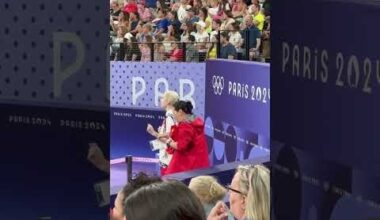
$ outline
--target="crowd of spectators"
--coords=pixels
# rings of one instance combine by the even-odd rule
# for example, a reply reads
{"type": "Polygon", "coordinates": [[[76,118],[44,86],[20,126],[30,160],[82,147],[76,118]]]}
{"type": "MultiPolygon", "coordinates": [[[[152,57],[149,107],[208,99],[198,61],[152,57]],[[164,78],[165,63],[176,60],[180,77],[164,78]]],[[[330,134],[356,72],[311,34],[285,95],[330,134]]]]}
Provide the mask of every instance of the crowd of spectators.
{"type": "Polygon", "coordinates": [[[171,180],[162,180],[157,177],[150,177],[143,173],[139,174],[126,185],[118,194],[115,200],[111,215],[111,220],[144,220],[148,219],[163,220],[231,220],[235,219],[240,220],[270,220],[270,171],[264,165],[238,166],[230,185],[222,186],[217,179],[211,176],[200,176],[193,178],[188,186],[179,181],[171,180]]]}
{"type": "Polygon", "coordinates": [[[270,60],[270,0],[264,0],[146,0],[110,0],[110,30],[111,42],[110,46],[111,60],[136,61],[178,61],[197,62],[214,58],[257,60],[270,60]]]}

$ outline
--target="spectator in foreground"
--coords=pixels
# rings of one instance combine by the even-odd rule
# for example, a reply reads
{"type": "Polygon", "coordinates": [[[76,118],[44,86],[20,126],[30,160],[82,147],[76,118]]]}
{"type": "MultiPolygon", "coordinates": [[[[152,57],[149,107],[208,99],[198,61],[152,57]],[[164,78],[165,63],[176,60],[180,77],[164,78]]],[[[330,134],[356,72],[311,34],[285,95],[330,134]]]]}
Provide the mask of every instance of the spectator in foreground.
{"type": "Polygon", "coordinates": [[[237,53],[236,49],[229,41],[229,34],[226,32],[222,32],[221,35],[221,41],[220,39],[221,45],[220,58],[225,59],[236,59],[237,57],[237,53]]]}
{"type": "MultiPolygon", "coordinates": [[[[223,200],[227,192],[227,190],[221,185],[218,182],[215,177],[209,176],[197,176],[199,177],[192,178],[189,185],[189,189],[199,198],[204,208],[207,217],[209,215],[212,209],[216,204],[219,201],[223,200]]],[[[229,214],[228,219],[229,220],[234,220],[234,218],[230,215],[229,214]]]]}
{"type": "Polygon", "coordinates": [[[126,197],[127,197],[142,187],[147,186],[151,184],[161,182],[161,179],[158,177],[150,177],[143,173],[139,173],[132,181],[125,186],[124,186],[122,190],[118,192],[117,196],[114,203],[114,208],[112,209],[111,216],[111,220],[124,220],[125,218],[124,205],[124,201],[126,197]]]}
{"type": "Polygon", "coordinates": [[[167,181],[163,182],[155,183],[142,187],[127,197],[125,201],[124,209],[126,216],[126,220],[146,220],[150,219],[159,220],[206,220],[206,218],[202,205],[197,197],[182,183],[178,181],[167,181]]]}
{"type": "MultiPolygon", "coordinates": [[[[237,220],[270,220],[270,171],[265,167],[261,165],[257,165],[253,166],[239,166],[230,186],[229,185],[230,199],[230,209],[232,213],[237,220]]],[[[228,210],[223,202],[218,202],[216,206],[211,211],[210,215],[208,216],[208,220],[222,220],[227,216],[228,210]]]]}

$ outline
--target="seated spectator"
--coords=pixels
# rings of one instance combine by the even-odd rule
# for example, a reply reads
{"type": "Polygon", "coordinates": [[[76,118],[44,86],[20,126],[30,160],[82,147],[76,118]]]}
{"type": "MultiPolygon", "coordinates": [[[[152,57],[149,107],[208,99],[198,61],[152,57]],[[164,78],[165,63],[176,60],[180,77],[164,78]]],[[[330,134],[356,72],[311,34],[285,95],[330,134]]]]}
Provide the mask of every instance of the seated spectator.
{"type": "MultiPolygon", "coordinates": [[[[198,197],[202,204],[204,208],[207,217],[209,215],[212,209],[216,204],[219,201],[223,200],[227,192],[227,190],[221,185],[218,182],[215,177],[209,176],[197,176],[199,177],[192,178],[189,185],[189,189],[198,197]]],[[[229,214],[228,219],[229,220],[234,220],[234,218],[230,215],[229,214]]]]}
{"type": "Polygon", "coordinates": [[[142,3],[138,4],[138,13],[141,19],[141,21],[145,22],[149,22],[151,20],[152,16],[151,10],[147,7],[145,5],[143,1],[142,3]]]}
{"type": "Polygon", "coordinates": [[[124,55],[123,45],[124,41],[124,36],[126,33],[126,29],[120,26],[117,32],[117,36],[112,38],[110,50],[111,54],[111,59],[112,57],[114,61],[122,60],[124,55]]]}
{"type": "Polygon", "coordinates": [[[188,22],[189,23],[182,24],[181,27],[182,31],[183,31],[181,36],[180,39],[181,42],[188,42],[189,40],[189,36],[191,35],[195,36],[194,27],[194,25],[192,23],[188,22]]]}
{"type": "Polygon", "coordinates": [[[209,16],[208,11],[206,8],[201,8],[199,14],[199,21],[201,21],[205,23],[205,27],[204,27],[206,31],[208,34],[211,33],[212,29],[212,18],[209,16]]]}
{"type": "Polygon", "coordinates": [[[177,40],[181,39],[180,38],[181,33],[180,26],[181,28],[181,23],[178,19],[177,16],[177,12],[173,11],[170,11],[168,14],[168,19],[169,23],[168,30],[168,35],[172,36],[177,40]]]}
{"type": "Polygon", "coordinates": [[[196,31],[197,30],[195,34],[196,42],[199,43],[208,42],[209,40],[209,34],[205,31],[205,27],[206,27],[205,23],[201,21],[195,23],[196,27],[196,31]]]}
{"type": "Polygon", "coordinates": [[[183,51],[180,47],[179,43],[172,43],[172,51],[170,55],[170,61],[174,62],[178,62],[182,61],[183,57],[183,51]]]}
{"type": "Polygon", "coordinates": [[[225,0],[221,0],[220,9],[219,8],[219,13],[221,13],[225,11],[233,12],[232,11],[232,7],[230,2],[231,2],[233,1],[225,0]]]}
{"type": "Polygon", "coordinates": [[[265,17],[262,13],[260,9],[260,5],[258,4],[253,4],[251,9],[254,22],[255,26],[261,31],[263,30],[264,23],[265,21],[265,17]]]}
{"type": "Polygon", "coordinates": [[[222,20],[221,29],[223,31],[229,30],[229,26],[235,22],[235,20],[231,17],[233,17],[231,12],[229,11],[227,11],[223,13],[221,19],[222,20]]]}
{"type": "Polygon", "coordinates": [[[186,44],[186,62],[199,62],[199,56],[197,48],[195,46],[195,37],[192,35],[190,35],[189,38],[189,42],[190,43],[186,44]]]}
{"type": "Polygon", "coordinates": [[[205,4],[204,6],[202,0],[194,0],[193,3],[192,10],[190,10],[189,8],[188,13],[191,11],[195,13],[193,14],[198,14],[201,8],[205,7],[205,4]]]}
{"type": "Polygon", "coordinates": [[[217,45],[216,45],[218,41],[218,36],[216,35],[212,37],[211,38],[211,42],[212,43],[208,44],[208,51],[206,57],[206,59],[216,59],[217,57],[217,45]]]}
{"type": "Polygon", "coordinates": [[[127,30],[128,30],[129,26],[129,14],[125,12],[120,12],[117,20],[111,20],[111,27],[114,32],[117,32],[117,29],[122,26],[127,30]]]}
{"type": "Polygon", "coordinates": [[[126,220],[146,220],[150,219],[159,220],[206,220],[206,218],[202,205],[197,197],[182,183],[178,181],[167,181],[163,182],[155,183],[142,187],[127,197],[125,201],[124,210],[126,214],[126,220]]]}
{"type": "Polygon", "coordinates": [[[136,35],[138,31],[138,27],[140,23],[139,16],[137,13],[132,12],[130,13],[129,14],[129,22],[130,28],[129,26],[130,34],[131,32],[134,36],[136,35]]]}
{"type": "Polygon", "coordinates": [[[219,32],[221,29],[220,30],[221,24],[221,20],[216,19],[218,20],[213,20],[212,27],[213,27],[213,31],[210,34],[210,40],[213,37],[218,36],[219,32]]]}
{"type": "Polygon", "coordinates": [[[125,198],[144,186],[147,186],[151,184],[161,182],[161,179],[158,177],[150,177],[143,173],[138,173],[135,178],[133,178],[131,182],[124,186],[122,190],[118,192],[117,196],[114,203],[114,208],[112,209],[111,216],[111,220],[125,220],[124,203],[125,198]]]}
{"type": "MultiPolygon", "coordinates": [[[[257,165],[253,166],[239,166],[236,173],[233,178],[229,191],[230,209],[232,213],[237,220],[270,220],[270,171],[265,167],[261,165],[257,165]]],[[[208,220],[214,220],[223,219],[223,217],[227,216],[228,211],[223,203],[224,202],[218,202],[216,206],[211,211],[208,220]]]]}
{"type": "Polygon", "coordinates": [[[265,62],[269,62],[270,58],[270,17],[266,17],[266,21],[264,25],[264,28],[262,34],[262,56],[265,60],[265,62]]]}
{"type": "Polygon", "coordinates": [[[218,11],[219,13],[220,7],[218,1],[219,0],[211,0],[210,2],[210,6],[208,10],[208,14],[213,18],[216,16],[218,16],[218,11]]]}
{"type": "Polygon", "coordinates": [[[149,36],[153,35],[152,34],[152,27],[150,23],[147,23],[143,25],[141,31],[140,39],[139,42],[144,42],[146,41],[146,37],[149,36]]]}
{"type": "Polygon", "coordinates": [[[240,26],[238,22],[236,22],[231,25],[231,32],[229,34],[229,42],[235,47],[237,51],[241,50],[241,47],[243,43],[243,39],[240,32],[240,26]]]}
{"type": "Polygon", "coordinates": [[[141,58],[141,52],[138,46],[138,44],[137,39],[133,36],[131,36],[127,34],[128,35],[127,39],[128,41],[127,46],[126,57],[126,61],[139,61],[141,58]]]}
{"type": "Polygon", "coordinates": [[[158,13],[158,18],[152,21],[156,23],[156,29],[153,35],[157,35],[165,33],[167,33],[169,24],[169,22],[167,18],[166,19],[167,13],[165,10],[161,9],[158,13]]]}
{"type": "Polygon", "coordinates": [[[163,41],[164,39],[161,35],[157,36],[155,40],[154,51],[154,61],[157,62],[164,61],[166,59],[165,56],[165,48],[163,44],[163,41]]]}
{"type": "Polygon", "coordinates": [[[249,55],[250,59],[251,60],[258,57],[259,55],[259,50],[261,43],[261,33],[259,29],[253,24],[253,21],[252,16],[249,15],[245,17],[245,23],[246,29],[245,27],[244,32],[248,32],[249,39],[248,40],[248,46],[250,53],[249,55]]]}
{"type": "Polygon", "coordinates": [[[187,14],[187,9],[191,8],[190,4],[189,6],[188,4],[188,0],[180,0],[180,5],[177,11],[178,15],[178,19],[180,23],[182,23],[186,22],[187,14]]]}
{"type": "Polygon", "coordinates": [[[229,41],[229,34],[226,32],[222,32],[221,35],[221,45],[220,58],[225,59],[236,59],[237,57],[237,53],[236,49],[229,41]]]}
{"type": "Polygon", "coordinates": [[[199,17],[194,15],[196,14],[195,10],[197,9],[191,8],[187,10],[188,14],[187,19],[186,18],[187,22],[185,23],[190,22],[191,24],[195,24],[194,23],[199,21],[199,17]]]}
{"type": "Polygon", "coordinates": [[[128,0],[124,7],[124,11],[128,13],[136,13],[137,15],[138,11],[138,8],[135,0],[128,0]]]}
{"type": "Polygon", "coordinates": [[[149,34],[145,39],[145,43],[144,44],[140,44],[141,57],[141,61],[144,62],[150,62],[151,60],[151,50],[152,42],[152,38],[149,34]]]}
{"type": "Polygon", "coordinates": [[[113,19],[110,19],[115,21],[117,20],[119,15],[121,12],[121,7],[118,1],[119,0],[112,0],[111,3],[111,18],[113,19]]]}
{"type": "Polygon", "coordinates": [[[244,18],[242,17],[246,14],[247,8],[247,7],[246,3],[242,0],[236,0],[236,2],[233,6],[232,11],[233,18],[237,19],[238,18],[244,18]]]}

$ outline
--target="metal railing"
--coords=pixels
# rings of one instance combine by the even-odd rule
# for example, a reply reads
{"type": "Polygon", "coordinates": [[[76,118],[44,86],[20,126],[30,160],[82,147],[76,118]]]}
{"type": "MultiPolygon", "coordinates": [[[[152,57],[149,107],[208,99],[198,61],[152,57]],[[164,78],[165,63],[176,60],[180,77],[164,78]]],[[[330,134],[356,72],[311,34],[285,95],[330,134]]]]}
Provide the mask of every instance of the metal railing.
{"type": "MultiPolygon", "coordinates": [[[[154,43],[122,42],[111,42],[110,50],[111,52],[110,59],[114,61],[131,61],[154,62],[161,62],[165,61],[178,62],[203,62],[209,59],[216,58],[220,58],[242,60],[250,60],[268,62],[271,57],[263,57],[260,51],[253,51],[248,45],[252,45],[249,31],[241,31],[242,41],[242,47],[236,48],[236,55],[227,57],[222,55],[222,45],[220,40],[222,31],[219,31],[216,38],[219,39],[215,42],[188,42],[166,41],[159,43],[154,43]]],[[[263,45],[263,41],[261,41],[261,50],[263,45]]]]}

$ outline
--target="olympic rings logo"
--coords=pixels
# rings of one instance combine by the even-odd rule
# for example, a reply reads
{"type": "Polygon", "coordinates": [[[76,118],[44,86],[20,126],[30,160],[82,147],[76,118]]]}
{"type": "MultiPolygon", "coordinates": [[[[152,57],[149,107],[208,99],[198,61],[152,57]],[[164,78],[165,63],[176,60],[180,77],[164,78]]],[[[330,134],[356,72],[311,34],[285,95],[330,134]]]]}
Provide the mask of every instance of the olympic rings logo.
{"type": "Polygon", "coordinates": [[[217,95],[221,95],[223,91],[224,87],[224,77],[220,76],[215,76],[215,74],[212,78],[212,85],[214,90],[214,94],[217,95]]]}

